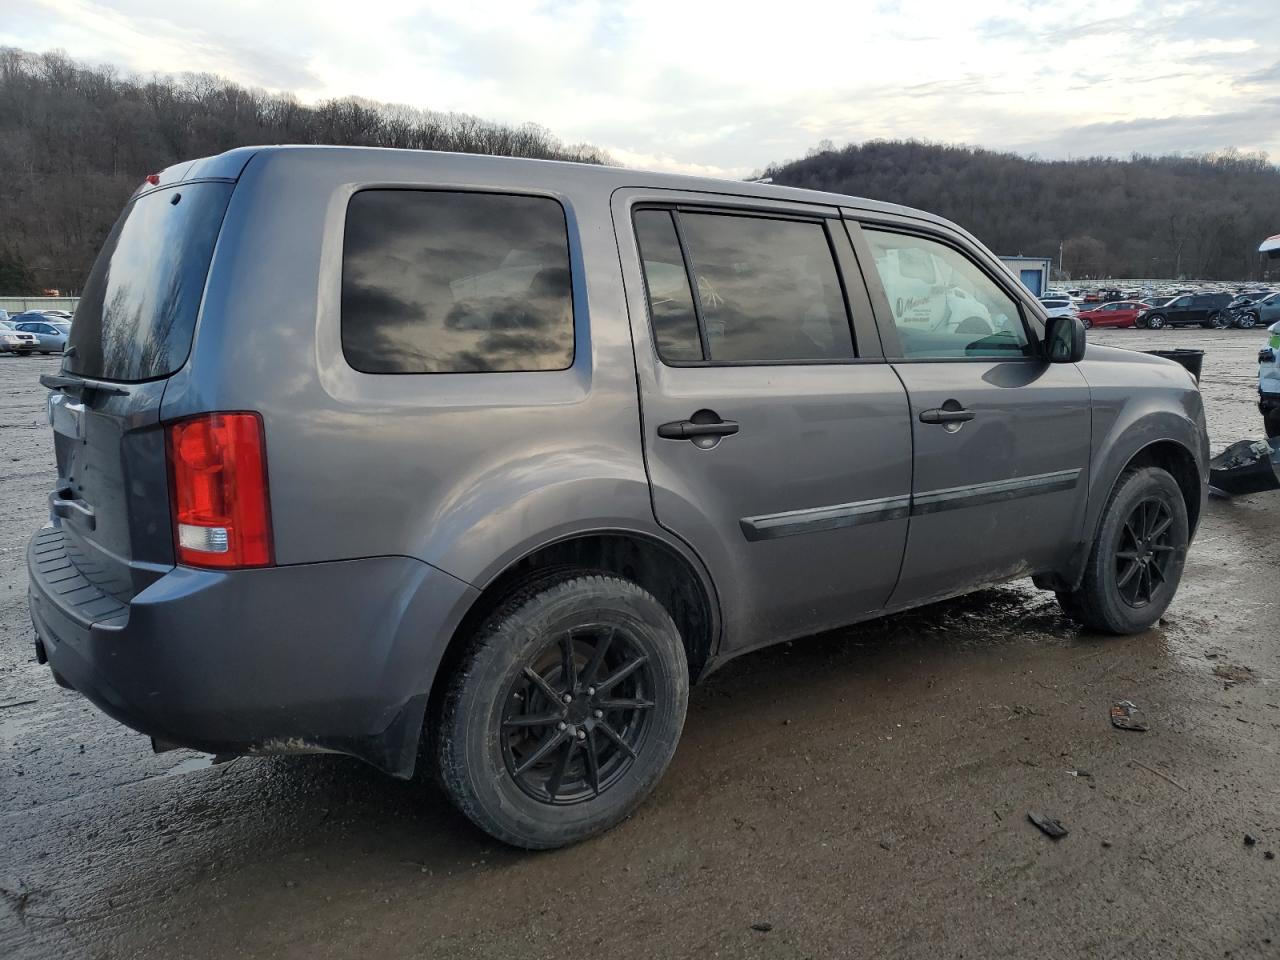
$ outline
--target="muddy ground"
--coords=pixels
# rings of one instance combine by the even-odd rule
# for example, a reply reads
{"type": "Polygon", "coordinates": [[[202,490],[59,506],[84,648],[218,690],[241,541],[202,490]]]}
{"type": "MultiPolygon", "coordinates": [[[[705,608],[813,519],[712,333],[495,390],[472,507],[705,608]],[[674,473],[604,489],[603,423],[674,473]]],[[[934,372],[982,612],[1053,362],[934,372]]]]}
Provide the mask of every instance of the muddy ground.
{"type": "MultiPolygon", "coordinates": [[[[1083,634],[1059,616],[1052,598],[1023,583],[741,658],[694,691],[685,737],[667,777],[637,815],[604,837],[564,851],[533,855],[505,849],[472,828],[427,784],[398,782],[345,758],[242,759],[212,767],[197,753],[152,754],[147,740],[108,719],[34,663],[25,600],[24,548],[54,475],[37,374],[55,369],[56,358],[0,360],[0,957],[772,957],[1280,957],[1280,858],[1280,787],[1280,493],[1210,504],[1176,601],[1161,628],[1122,641],[1083,634]],[[1119,697],[1136,701],[1152,722],[1149,733],[1120,732],[1109,725],[1108,706],[1119,697]],[[1029,810],[1060,818],[1071,834],[1055,843],[1026,821],[1029,810]]],[[[1258,331],[1094,332],[1095,339],[1124,345],[1201,347],[1208,352],[1203,385],[1215,447],[1261,431],[1254,400],[1258,331]]]]}

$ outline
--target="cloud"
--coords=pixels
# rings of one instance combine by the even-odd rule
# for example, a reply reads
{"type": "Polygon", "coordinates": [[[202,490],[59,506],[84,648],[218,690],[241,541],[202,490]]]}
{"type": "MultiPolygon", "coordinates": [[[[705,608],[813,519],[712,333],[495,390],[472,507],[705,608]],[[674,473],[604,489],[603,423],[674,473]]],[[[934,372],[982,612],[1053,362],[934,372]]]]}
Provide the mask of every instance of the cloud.
{"type": "Polygon", "coordinates": [[[1072,4],[1025,0],[849,0],[791,0],[784,15],[675,0],[468,0],[467,4],[390,0],[364,5],[354,17],[349,0],[187,0],[29,0],[0,21],[0,43],[36,50],[62,48],[74,56],[139,72],[208,71],[268,89],[293,91],[305,102],[346,95],[547,127],[568,142],[596,143],[624,164],[740,177],[773,161],[802,155],[822,137],[839,143],[876,137],[907,137],[1037,151],[1045,157],[1158,149],[1198,152],[1234,146],[1280,154],[1280,126],[1258,110],[1258,98],[1280,87],[1280,21],[1268,4],[1217,0],[1073,0],[1072,4]]]}

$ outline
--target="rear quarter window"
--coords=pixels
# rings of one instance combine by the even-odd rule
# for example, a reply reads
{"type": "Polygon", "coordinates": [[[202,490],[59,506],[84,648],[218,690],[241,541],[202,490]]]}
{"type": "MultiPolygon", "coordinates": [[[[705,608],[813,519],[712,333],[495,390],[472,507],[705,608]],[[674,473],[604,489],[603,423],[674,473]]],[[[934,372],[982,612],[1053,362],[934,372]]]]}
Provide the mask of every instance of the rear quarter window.
{"type": "Polygon", "coordinates": [[[344,243],[341,300],[341,337],[345,359],[357,371],[376,374],[447,373],[566,370],[574,356],[573,309],[566,217],[560,204],[551,198],[470,192],[389,189],[359,191],[348,204],[344,243]]]}

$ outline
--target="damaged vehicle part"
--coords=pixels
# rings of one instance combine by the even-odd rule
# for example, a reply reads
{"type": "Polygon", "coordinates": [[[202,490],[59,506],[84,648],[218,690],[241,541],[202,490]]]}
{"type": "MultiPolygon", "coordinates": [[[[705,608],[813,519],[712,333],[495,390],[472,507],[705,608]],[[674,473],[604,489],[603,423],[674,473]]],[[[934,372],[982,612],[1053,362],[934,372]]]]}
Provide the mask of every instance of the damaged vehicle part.
{"type": "Polygon", "coordinates": [[[1227,496],[1234,496],[1280,489],[1280,437],[1269,440],[1241,440],[1229,446],[1210,461],[1210,485],[1213,490],[1227,496]]]}

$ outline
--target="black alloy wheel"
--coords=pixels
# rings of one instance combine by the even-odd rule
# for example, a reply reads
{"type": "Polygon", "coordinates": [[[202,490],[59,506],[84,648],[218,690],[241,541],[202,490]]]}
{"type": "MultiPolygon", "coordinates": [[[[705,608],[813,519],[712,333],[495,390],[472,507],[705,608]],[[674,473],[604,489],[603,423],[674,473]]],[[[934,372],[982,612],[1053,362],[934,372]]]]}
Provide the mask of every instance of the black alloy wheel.
{"type": "Polygon", "coordinates": [[[1225,329],[1229,327],[1231,323],[1229,316],[1223,312],[1219,311],[1212,314],[1209,319],[1211,326],[1215,329],[1225,329]]]}
{"type": "Polygon", "coordinates": [[[1131,607],[1139,609],[1150,604],[1155,591],[1170,580],[1171,568],[1177,548],[1171,541],[1174,519],[1166,502],[1154,497],[1140,501],[1132,510],[1122,529],[1118,548],[1115,554],[1116,568],[1116,586],[1121,598],[1131,607]]]}
{"type": "Polygon", "coordinates": [[[574,804],[597,797],[625,774],[643,747],[654,702],[655,681],[648,656],[641,651],[625,625],[617,623],[567,631],[547,641],[509,688],[502,720],[502,750],[507,771],[521,790],[536,800],[550,804],[574,804]]]}
{"type": "Polygon", "coordinates": [[[642,586],[613,574],[569,568],[536,572],[508,592],[476,627],[460,658],[451,663],[443,694],[435,699],[425,728],[442,783],[456,806],[478,826],[504,842],[529,849],[547,849],[573,843],[607,830],[626,817],[651,791],[671,761],[685,720],[690,676],[683,638],[666,607],[642,586]]]}

